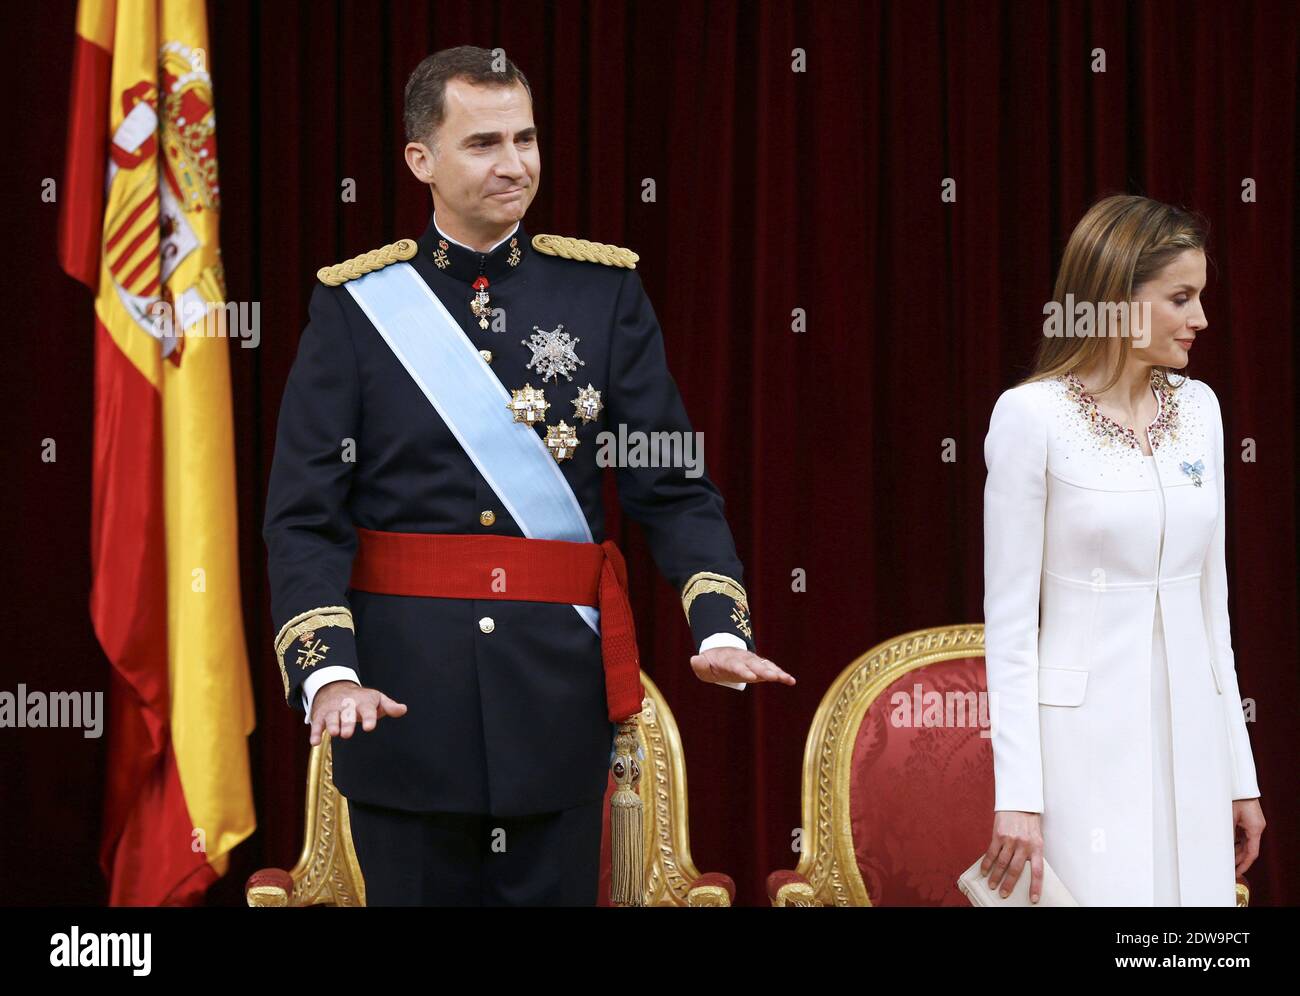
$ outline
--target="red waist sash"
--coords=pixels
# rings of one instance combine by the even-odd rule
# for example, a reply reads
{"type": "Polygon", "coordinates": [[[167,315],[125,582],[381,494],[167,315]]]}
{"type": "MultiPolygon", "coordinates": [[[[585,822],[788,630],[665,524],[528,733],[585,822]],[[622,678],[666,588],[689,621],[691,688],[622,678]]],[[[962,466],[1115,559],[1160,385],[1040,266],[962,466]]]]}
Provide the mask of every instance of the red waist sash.
{"type": "Polygon", "coordinates": [[[616,723],[640,712],[643,693],[633,618],[628,600],[625,562],[615,542],[608,540],[600,544],[503,536],[383,532],[357,528],[358,545],[350,582],[353,589],[382,594],[447,598],[549,602],[591,606],[600,610],[601,641],[609,719],[616,723]]]}

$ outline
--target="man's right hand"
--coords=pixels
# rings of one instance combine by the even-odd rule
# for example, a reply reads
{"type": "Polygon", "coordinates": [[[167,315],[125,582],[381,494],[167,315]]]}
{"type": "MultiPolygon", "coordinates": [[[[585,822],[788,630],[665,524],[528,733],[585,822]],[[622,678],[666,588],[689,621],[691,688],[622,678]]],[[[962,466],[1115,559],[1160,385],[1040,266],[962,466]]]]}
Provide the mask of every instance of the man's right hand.
{"type": "Polygon", "coordinates": [[[373,731],[379,718],[386,716],[396,718],[405,715],[407,706],[392,699],[377,689],[365,688],[350,680],[329,682],[316,691],[312,703],[310,743],[314,746],[321,742],[322,730],[327,730],[332,737],[351,738],[359,715],[364,731],[373,731]]]}

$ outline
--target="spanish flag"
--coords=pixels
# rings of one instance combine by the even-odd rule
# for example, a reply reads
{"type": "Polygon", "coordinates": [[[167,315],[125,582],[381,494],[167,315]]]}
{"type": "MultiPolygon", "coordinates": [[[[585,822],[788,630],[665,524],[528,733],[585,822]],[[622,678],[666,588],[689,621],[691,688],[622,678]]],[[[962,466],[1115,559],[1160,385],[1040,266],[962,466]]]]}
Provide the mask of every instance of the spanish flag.
{"type": "Polygon", "coordinates": [[[229,356],[238,323],[226,305],[218,236],[220,197],[206,14],[203,0],[80,0],[59,233],[60,265],[95,294],[95,380],[90,612],[98,639],[112,666],[107,781],[100,857],[112,905],[181,905],[201,902],[207,887],[228,869],[229,852],[255,829],[247,746],[254,715],[240,604],[229,356]]]}

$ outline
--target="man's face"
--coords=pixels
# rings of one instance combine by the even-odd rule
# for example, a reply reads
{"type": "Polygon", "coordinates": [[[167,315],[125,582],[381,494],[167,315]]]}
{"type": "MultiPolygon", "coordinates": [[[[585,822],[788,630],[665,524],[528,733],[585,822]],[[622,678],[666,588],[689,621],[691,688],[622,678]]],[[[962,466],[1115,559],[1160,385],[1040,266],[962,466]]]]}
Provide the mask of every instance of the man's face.
{"type": "Polygon", "coordinates": [[[487,233],[506,228],[524,216],[536,192],[540,171],[540,159],[530,97],[520,82],[509,87],[473,85],[462,79],[449,80],[445,92],[445,120],[434,135],[435,151],[432,156],[411,155],[418,145],[407,145],[407,160],[416,176],[432,186],[436,213],[468,231],[487,233]]]}

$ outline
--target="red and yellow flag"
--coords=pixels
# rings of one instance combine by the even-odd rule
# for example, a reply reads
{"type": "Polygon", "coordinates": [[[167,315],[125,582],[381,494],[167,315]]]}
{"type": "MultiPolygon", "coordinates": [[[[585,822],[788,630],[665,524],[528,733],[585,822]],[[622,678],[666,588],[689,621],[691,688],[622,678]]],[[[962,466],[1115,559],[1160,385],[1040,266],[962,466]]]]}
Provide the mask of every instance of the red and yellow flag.
{"type": "Polygon", "coordinates": [[[108,779],[100,857],[114,906],[200,903],[207,888],[228,868],[229,852],[255,829],[246,738],[255,724],[240,604],[229,353],[236,323],[222,322],[225,294],[218,240],[220,200],[205,0],[80,0],[59,238],[61,266],[95,294],[95,434],[91,533],[93,625],[113,670],[110,695],[108,779]]]}

